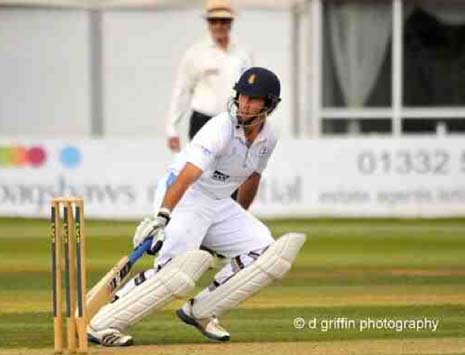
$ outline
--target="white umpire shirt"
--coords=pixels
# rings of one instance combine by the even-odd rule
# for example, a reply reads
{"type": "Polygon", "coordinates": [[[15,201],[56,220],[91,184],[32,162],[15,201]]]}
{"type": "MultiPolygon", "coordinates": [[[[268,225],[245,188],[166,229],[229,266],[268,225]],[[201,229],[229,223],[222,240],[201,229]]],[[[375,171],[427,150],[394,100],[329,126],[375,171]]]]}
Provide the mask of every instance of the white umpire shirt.
{"type": "Polygon", "coordinates": [[[189,48],[182,59],[178,72],[169,108],[167,130],[167,136],[178,136],[177,127],[182,117],[192,110],[210,116],[214,116],[226,110],[227,101],[233,94],[233,87],[242,73],[252,65],[251,55],[231,40],[227,50],[220,49],[209,35],[207,38],[189,48]]]}
{"type": "Polygon", "coordinates": [[[231,194],[254,172],[260,173],[264,170],[277,142],[276,137],[272,131],[270,125],[266,122],[251,146],[247,145],[243,127],[237,126],[227,111],[214,117],[206,123],[196,135],[179,157],[171,170],[177,174],[187,161],[202,169],[203,173],[191,188],[197,190],[214,199],[230,198],[231,194]]]}

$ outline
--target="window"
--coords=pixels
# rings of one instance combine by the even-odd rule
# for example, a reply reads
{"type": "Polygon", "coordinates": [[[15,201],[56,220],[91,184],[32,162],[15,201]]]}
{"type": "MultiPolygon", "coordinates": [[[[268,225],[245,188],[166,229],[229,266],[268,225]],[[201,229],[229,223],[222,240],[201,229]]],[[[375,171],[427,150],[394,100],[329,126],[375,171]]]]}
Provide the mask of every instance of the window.
{"type": "Polygon", "coordinates": [[[404,5],[405,20],[404,24],[403,61],[403,102],[405,106],[424,106],[428,107],[447,106],[465,106],[465,4],[459,6],[448,3],[432,3],[425,2],[415,6],[404,5]]]}
{"type": "Polygon", "coordinates": [[[374,2],[366,1],[362,2],[346,1],[323,1],[323,107],[391,107],[391,52],[390,48],[392,25],[391,2],[374,2]]]}
{"type": "Polygon", "coordinates": [[[319,16],[319,30],[312,31],[316,45],[311,50],[320,54],[318,59],[313,58],[314,73],[320,69],[321,75],[314,75],[319,84],[313,86],[312,96],[316,92],[317,100],[313,100],[312,114],[318,117],[319,123],[312,123],[317,135],[360,135],[377,134],[392,135],[465,133],[465,40],[465,2],[439,0],[429,1],[386,0],[378,1],[354,0],[345,1],[333,0],[314,0],[313,16],[319,16]]]}

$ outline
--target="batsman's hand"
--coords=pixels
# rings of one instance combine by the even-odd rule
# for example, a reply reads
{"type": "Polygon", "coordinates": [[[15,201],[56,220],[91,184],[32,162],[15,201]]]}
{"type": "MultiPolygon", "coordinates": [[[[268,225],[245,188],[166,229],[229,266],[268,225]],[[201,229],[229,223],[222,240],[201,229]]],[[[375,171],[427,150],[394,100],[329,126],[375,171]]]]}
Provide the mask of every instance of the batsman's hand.
{"type": "Polygon", "coordinates": [[[154,217],[146,217],[141,221],[136,229],[133,239],[133,244],[135,248],[142,243],[145,239],[149,238],[153,238],[152,244],[150,250],[146,253],[153,255],[157,253],[161,248],[165,239],[165,234],[164,229],[170,219],[170,214],[169,210],[165,209],[161,209],[159,213],[154,217]]]}

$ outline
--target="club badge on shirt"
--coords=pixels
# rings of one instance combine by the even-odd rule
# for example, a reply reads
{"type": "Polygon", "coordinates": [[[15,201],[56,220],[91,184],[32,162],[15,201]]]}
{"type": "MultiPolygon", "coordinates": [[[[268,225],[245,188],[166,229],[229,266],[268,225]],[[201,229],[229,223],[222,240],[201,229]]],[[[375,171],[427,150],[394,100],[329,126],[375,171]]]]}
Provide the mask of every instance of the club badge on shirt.
{"type": "Polygon", "coordinates": [[[270,149],[268,147],[264,147],[260,149],[259,153],[259,157],[263,157],[269,154],[270,153],[270,149]]]}

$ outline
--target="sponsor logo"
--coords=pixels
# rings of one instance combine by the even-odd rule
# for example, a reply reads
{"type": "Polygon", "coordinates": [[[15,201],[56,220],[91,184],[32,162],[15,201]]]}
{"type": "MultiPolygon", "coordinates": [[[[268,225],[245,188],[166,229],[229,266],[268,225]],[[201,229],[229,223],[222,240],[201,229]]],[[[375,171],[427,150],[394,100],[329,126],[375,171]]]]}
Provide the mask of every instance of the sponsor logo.
{"type": "Polygon", "coordinates": [[[61,150],[59,155],[59,159],[62,165],[67,168],[73,168],[77,167],[80,163],[82,159],[79,149],[73,146],[66,146],[61,150]]]}
{"type": "MultiPolygon", "coordinates": [[[[19,145],[0,145],[0,168],[24,168],[29,167],[38,168],[43,166],[47,163],[48,155],[45,148],[41,146],[28,146],[30,147],[19,145]]],[[[78,148],[71,146],[66,146],[60,150],[58,159],[63,167],[68,168],[75,168],[82,162],[82,155],[78,148]]]]}
{"type": "MultiPolygon", "coordinates": [[[[0,179],[0,206],[20,206],[35,205],[39,210],[48,205],[50,198],[58,196],[82,196],[88,205],[98,204],[121,205],[128,205],[136,203],[138,197],[137,190],[134,186],[126,184],[113,184],[110,182],[98,182],[78,183],[67,180],[65,176],[59,176],[57,180],[44,183],[39,183],[32,181],[26,183],[16,182],[9,183],[0,179]]],[[[151,194],[155,187],[149,187],[146,192],[151,194]]]]}
{"type": "Polygon", "coordinates": [[[217,170],[213,173],[212,178],[215,180],[219,181],[224,182],[228,179],[230,178],[230,176],[223,173],[217,170]]]}
{"type": "Polygon", "coordinates": [[[38,146],[25,147],[18,145],[8,145],[4,146],[0,146],[0,167],[9,167],[13,168],[18,167],[39,167],[45,164],[47,157],[46,151],[42,147],[38,146]]]}

